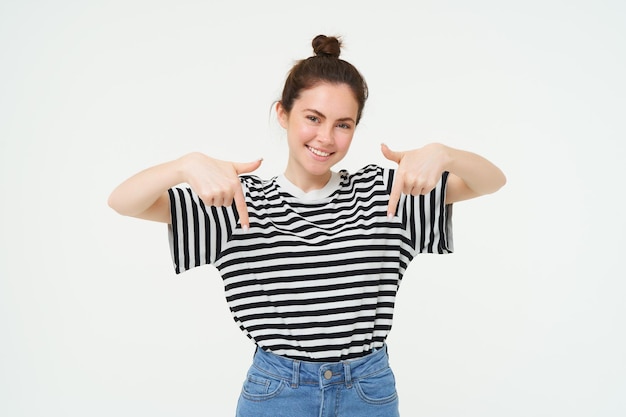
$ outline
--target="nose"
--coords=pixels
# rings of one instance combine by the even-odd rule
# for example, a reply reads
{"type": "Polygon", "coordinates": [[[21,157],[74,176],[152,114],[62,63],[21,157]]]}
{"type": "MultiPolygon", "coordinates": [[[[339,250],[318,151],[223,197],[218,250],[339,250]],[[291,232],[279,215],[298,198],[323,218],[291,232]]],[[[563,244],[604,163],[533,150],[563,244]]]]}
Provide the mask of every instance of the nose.
{"type": "Polygon", "coordinates": [[[334,141],[334,133],[333,126],[329,124],[321,126],[318,132],[318,139],[323,143],[333,143],[334,141]]]}

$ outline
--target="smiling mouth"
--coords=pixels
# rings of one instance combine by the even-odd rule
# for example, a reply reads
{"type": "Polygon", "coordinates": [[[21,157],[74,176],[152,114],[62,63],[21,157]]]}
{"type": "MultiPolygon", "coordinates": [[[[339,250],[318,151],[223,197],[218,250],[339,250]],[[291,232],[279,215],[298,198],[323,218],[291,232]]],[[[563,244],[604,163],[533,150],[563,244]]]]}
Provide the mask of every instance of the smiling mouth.
{"type": "Polygon", "coordinates": [[[331,153],[325,152],[315,148],[311,147],[307,145],[308,150],[312,152],[314,154],[321,157],[327,157],[331,155],[331,153]]]}

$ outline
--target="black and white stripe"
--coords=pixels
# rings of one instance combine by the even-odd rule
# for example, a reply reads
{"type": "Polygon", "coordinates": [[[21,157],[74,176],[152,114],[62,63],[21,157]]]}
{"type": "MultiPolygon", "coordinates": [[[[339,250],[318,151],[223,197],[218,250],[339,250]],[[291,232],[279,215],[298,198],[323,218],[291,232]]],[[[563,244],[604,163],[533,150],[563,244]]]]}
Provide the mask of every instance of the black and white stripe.
{"type": "Polygon", "coordinates": [[[371,165],[351,175],[342,170],[340,186],[328,197],[312,201],[299,199],[286,192],[276,177],[266,182],[252,176],[242,176],[250,220],[250,230],[244,233],[237,223],[238,216],[234,207],[206,207],[190,189],[174,188],[169,191],[172,216],[169,235],[176,274],[204,264],[214,264],[223,278],[226,298],[235,321],[248,337],[264,349],[296,359],[315,361],[335,361],[362,356],[374,348],[381,347],[391,328],[396,294],[402,277],[412,258],[419,253],[448,253],[452,251],[451,206],[444,205],[447,172],[433,191],[424,197],[401,196],[396,217],[389,221],[386,212],[394,171],[371,165]]]}

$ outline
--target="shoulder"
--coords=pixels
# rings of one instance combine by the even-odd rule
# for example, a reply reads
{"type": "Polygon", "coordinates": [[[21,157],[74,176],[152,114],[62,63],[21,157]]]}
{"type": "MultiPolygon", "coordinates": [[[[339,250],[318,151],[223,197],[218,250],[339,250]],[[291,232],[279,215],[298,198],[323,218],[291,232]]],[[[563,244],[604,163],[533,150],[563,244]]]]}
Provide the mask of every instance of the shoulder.
{"type": "Polygon", "coordinates": [[[357,179],[378,177],[382,177],[385,173],[388,170],[384,168],[375,164],[370,164],[363,167],[352,173],[346,170],[342,170],[339,172],[342,178],[353,179],[357,179]]]}
{"type": "Polygon", "coordinates": [[[387,184],[389,183],[389,176],[392,175],[393,171],[375,164],[369,164],[352,173],[351,173],[346,170],[339,171],[342,178],[342,185],[347,186],[351,188],[355,186],[362,188],[376,188],[380,187],[387,188],[387,184]]]}
{"type": "Polygon", "coordinates": [[[247,175],[240,175],[239,178],[242,185],[249,189],[258,189],[258,190],[266,188],[275,184],[276,176],[269,179],[263,179],[255,175],[251,175],[245,174],[247,175]]]}
{"type": "Polygon", "coordinates": [[[240,175],[239,178],[245,195],[253,200],[264,199],[270,198],[278,192],[277,177],[273,177],[269,179],[263,179],[255,175],[240,175]]]}

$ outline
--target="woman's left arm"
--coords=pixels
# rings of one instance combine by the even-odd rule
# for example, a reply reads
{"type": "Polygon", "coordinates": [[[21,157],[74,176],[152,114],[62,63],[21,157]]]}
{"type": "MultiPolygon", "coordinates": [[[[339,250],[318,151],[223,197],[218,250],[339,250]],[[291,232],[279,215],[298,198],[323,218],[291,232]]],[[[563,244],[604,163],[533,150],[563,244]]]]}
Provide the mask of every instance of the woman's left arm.
{"type": "Polygon", "coordinates": [[[452,203],[477,197],[495,192],[505,185],[506,181],[506,177],[500,169],[492,163],[483,157],[474,153],[448,147],[445,147],[448,157],[448,161],[444,170],[450,173],[448,177],[446,197],[446,203],[452,203]]]}
{"type": "Polygon", "coordinates": [[[393,151],[383,144],[381,149],[384,156],[388,159],[398,164],[397,173],[390,195],[390,201],[388,210],[390,214],[394,212],[401,193],[408,195],[424,195],[430,192],[436,185],[444,171],[449,171],[447,186],[446,199],[447,204],[469,199],[494,192],[501,188],[506,182],[506,178],[502,171],[492,163],[483,157],[474,153],[449,147],[439,143],[431,143],[421,148],[404,152],[393,151]]]}

